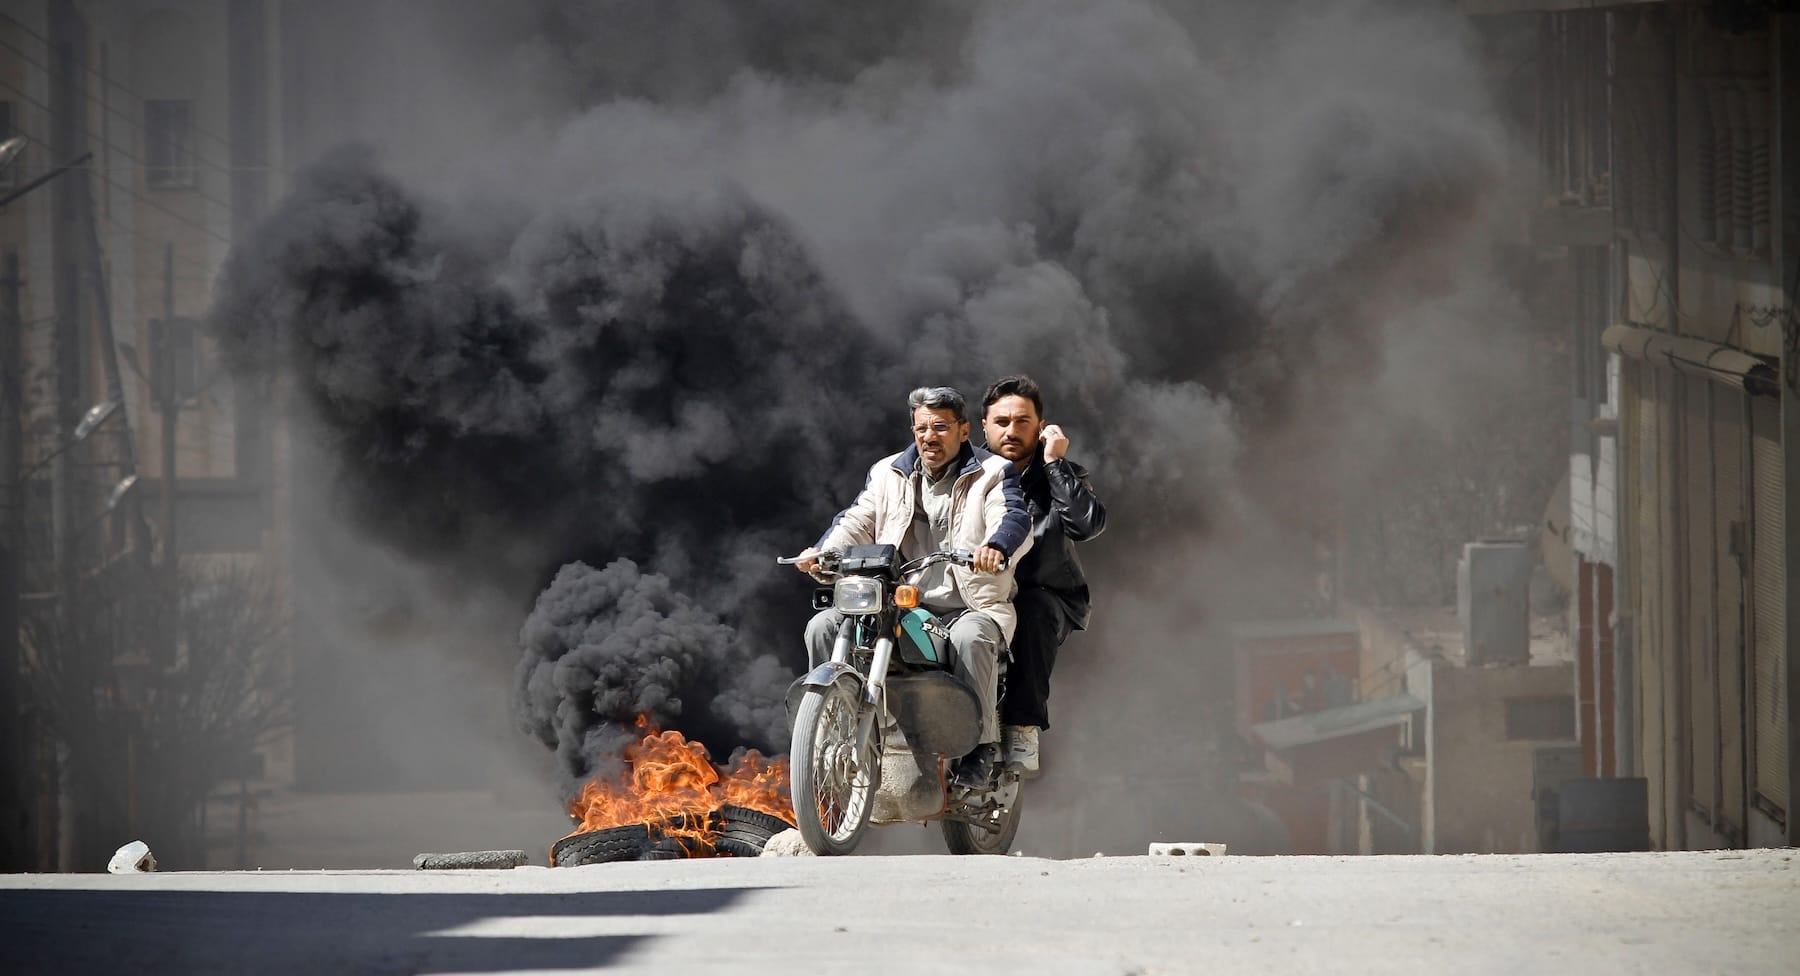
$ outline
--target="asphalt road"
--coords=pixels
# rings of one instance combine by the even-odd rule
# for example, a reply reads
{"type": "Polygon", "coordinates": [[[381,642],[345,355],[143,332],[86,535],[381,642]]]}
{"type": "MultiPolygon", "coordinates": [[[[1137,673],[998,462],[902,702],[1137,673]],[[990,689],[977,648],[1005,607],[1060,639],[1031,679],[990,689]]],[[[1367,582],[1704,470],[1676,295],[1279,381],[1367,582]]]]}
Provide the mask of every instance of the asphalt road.
{"type": "Polygon", "coordinates": [[[1662,854],[1328,858],[1101,858],[1069,861],[933,856],[674,861],[484,872],[274,872],[0,876],[0,973],[482,973],[602,970],[660,974],[927,973],[1443,973],[1800,973],[1800,873],[1791,850],[1662,854]]]}

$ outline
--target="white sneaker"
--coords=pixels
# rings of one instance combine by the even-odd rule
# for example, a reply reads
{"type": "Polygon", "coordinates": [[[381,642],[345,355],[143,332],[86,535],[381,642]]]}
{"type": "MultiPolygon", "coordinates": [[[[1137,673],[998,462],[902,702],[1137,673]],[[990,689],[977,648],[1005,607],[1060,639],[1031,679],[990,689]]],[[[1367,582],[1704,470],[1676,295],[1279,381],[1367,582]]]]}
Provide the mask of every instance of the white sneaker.
{"type": "Polygon", "coordinates": [[[1006,764],[1019,766],[1027,778],[1035,778],[1040,772],[1039,741],[1039,728],[1034,726],[1007,726],[1003,729],[1006,746],[1006,764]]]}

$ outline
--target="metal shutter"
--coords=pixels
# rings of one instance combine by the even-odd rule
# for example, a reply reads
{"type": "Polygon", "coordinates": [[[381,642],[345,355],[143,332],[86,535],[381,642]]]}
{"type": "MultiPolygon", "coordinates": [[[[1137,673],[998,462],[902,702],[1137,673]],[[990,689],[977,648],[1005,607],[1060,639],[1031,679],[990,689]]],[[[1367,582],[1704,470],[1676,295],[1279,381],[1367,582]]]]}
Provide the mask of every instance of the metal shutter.
{"type": "Polygon", "coordinates": [[[1714,475],[1716,594],[1720,805],[1716,812],[1739,836],[1746,823],[1744,804],[1747,793],[1744,760],[1746,713],[1744,701],[1745,665],[1745,581],[1750,553],[1741,550],[1745,536],[1747,503],[1744,476],[1749,435],[1745,421],[1749,403],[1742,393],[1720,386],[1713,386],[1713,471],[1714,475]]]}
{"type": "MultiPolygon", "coordinates": [[[[1635,395],[1629,399],[1635,436],[1629,442],[1635,456],[1625,459],[1631,473],[1633,531],[1626,552],[1634,578],[1632,604],[1637,681],[1635,710],[1642,775],[1649,779],[1651,796],[1661,796],[1664,790],[1663,667],[1661,660],[1662,639],[1661,552],[1661,502],[1656,388],[1657,370],[1643,361],[1631,362],[1629,371],[1635,395]]],[[[1653,836],[1665,837],[1665,805],[1652,802],[1650,812],[1653,836]]]]}
{"type": "Polygon", "coordinates": [[[1689,800],[1710,817],[1716,807],[1718,738],[1713,550],[1714,512],[1709,380],[1688,376],[1675,379],[1682,395],[1679,415],[1680,451],[1680,525],[1674,540],[1672,565],[1684,567],[1684,627],[1678,642],[1683,687],[1678,692],[1687,729],[1683,746],[1689,800]]]}
{"type": "Polygon", "coordinates": [[[1753,737],[1753,781],[1756,792],[1786,811],[1789,803],[1787,777],[1787,703],[1785,697],[1785,579],[1784,564],[1783,459],[1780,438],[1781,405],[1774,399],[1756,398],[1753,407],[1751,450],[1753,497],[1752,559],[1753,737]]]}

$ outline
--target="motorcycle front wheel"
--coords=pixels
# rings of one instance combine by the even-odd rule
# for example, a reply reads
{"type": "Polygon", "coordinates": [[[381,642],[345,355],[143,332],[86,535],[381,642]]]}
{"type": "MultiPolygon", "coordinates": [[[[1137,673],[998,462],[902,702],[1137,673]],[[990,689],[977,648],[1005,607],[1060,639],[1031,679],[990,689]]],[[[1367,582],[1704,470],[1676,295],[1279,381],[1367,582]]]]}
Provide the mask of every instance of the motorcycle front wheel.
{"type": "Polygon", "coordinates": [[[841,855],[853,852],[868,824],[879,776],[878,756],[873,749],[860,748],[857,741],[858,715],[864,704],[848,682],[834,682],[829,687],[809,689],[797,710],[790,753],[791,791],[797,827],[810,850],[819,855],[841,855]]]}

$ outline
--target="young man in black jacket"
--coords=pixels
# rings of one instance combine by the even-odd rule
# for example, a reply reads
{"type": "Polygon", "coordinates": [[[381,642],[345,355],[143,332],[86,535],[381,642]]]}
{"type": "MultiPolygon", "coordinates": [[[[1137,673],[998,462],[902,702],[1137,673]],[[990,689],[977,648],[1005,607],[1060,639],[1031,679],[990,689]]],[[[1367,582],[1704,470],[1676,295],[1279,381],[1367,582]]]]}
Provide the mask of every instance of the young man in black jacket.
{"type": "Polygon", "coordinates": [[[1058,425],[1044,423],[1041,389],[1029,377],[1014,374],[994,382],[983,399],[983,424],[989,450],[1011,461],[1018,470],[1032,524],[1033,545],[1016,569],[1018,591],[1013,601],[1018,620],[1011,645],[1013,659],[1000,708],[1008,761],[1020,765],[1028,777],[1039,774],[1038,732],[1048,726],[1049,681],[1060,645],[1072,630],[1086,629],[1089,619],[1089,590],[1074,545],[1099,535],[1105,527],[1105,509],[1089,484],[1086,470],[1066,458],[1070,440],[1058,425]]]}

